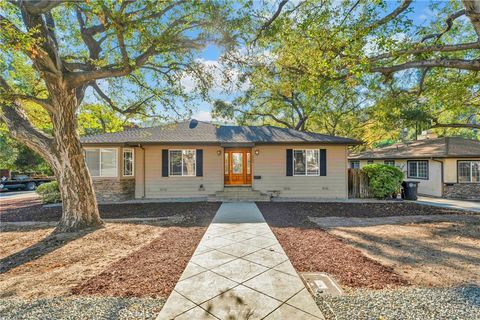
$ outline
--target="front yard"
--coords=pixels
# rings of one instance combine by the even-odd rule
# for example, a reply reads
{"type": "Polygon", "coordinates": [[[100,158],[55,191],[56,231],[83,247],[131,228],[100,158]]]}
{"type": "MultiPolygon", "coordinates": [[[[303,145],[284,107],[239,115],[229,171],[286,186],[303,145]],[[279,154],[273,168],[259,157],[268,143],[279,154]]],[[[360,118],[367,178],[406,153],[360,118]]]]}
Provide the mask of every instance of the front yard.
{"type": "Polygon", "coordinates": [[[264,216],[298,272],[329,272],[342,286],[346,295],[339,297],[317,297],[318,304],[327,319],[469,319],[480,318],[480,216],[465,212],[407,203],[356,204],[347,203],[257,203],[264,216]]]}
{"type": "MultiPolygon", "coordinates": [[[[345,294],[339,297],[317,297],[317,303],[327,319],[480,319],[480,216],[458,211],[406,203],[262,203],[256,203],[298,272],[328,272],[339,282],[345,294]]],[[[155,318],[181,274],[219,206],[219,203],[175,203],[104,205],[100,207],[102,217],[107,219],[106,227],[93,231],[67,235],[51,235],[53,224],[60,216],[60,207],[46,208],[28,199],[28,203],[19,201],[3,206],[0,215],[0,318],[14,318],[37,319],[47,316],[58,319],[67,318],[73,312],[80,318],[111,319],[150,319],[155,318]]]]}
{"type": "Polygon", "coordinates": [[[83,233],[51,235],[53,228],[50,223],[57,220],[60,214],[60,207],[46,208],[29,200],[28,205],[20,201],[15,204],[10,203],[0,214],[0,244],[0,318],[38,319],[47,316],[59,319],[66,318],[74,312],[78,318],[112,319],[154,319],[179,278],[202,236],[220,204],[207,203],[112,205],[100,206],[102,217],[119,219],[112,222],[107,221],[104,228],[83,233]]]}

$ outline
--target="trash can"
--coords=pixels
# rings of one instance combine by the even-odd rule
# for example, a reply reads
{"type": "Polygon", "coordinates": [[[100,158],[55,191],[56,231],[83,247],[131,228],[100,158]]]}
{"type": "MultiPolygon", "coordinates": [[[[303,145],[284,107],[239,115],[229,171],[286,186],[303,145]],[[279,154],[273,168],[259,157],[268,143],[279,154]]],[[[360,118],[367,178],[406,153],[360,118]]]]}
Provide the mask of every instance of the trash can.
{"type": "Polygon", "coordinates": [[[406,200],[417,200],[417,194],[419,181],[403,181],[402,184],[402,198],[406,200]]]}

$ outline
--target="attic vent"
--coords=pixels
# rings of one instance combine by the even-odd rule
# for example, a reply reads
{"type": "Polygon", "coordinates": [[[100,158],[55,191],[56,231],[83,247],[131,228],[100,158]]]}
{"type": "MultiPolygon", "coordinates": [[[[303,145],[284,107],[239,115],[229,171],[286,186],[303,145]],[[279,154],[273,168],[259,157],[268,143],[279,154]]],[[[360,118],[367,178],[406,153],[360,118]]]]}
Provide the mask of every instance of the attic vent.
{"type": "Polygon", "coordinates": [[[191,119],[189,124],[189,128],[192,129],[196,128],[198,124],[198,121],[195,119],[191,119]]]}

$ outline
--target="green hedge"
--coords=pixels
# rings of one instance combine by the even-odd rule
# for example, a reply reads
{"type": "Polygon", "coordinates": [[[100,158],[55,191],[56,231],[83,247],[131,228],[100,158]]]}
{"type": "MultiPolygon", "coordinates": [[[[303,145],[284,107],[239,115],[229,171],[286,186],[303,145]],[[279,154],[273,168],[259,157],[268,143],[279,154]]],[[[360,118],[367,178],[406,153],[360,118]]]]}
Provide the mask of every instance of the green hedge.
{"type": "Polygon", "coordinates": [[[57,203],[61,202],[61,197],[57,181],[53,181],[51,182],[46,183],[39,185],[36,189],[36,193],[41,197],[42,203],[57,203]]]}
{"type": "Polygon", "coordinates": [[[395,194],[397,194],[400,190],[404,175],[402,171],[394,166],[382,164],[370,164],[363,167],[361,171],[365,172],[369,179],[369,185],[371,190],[375,197],[380,198],[388,198],[395,194]]]}

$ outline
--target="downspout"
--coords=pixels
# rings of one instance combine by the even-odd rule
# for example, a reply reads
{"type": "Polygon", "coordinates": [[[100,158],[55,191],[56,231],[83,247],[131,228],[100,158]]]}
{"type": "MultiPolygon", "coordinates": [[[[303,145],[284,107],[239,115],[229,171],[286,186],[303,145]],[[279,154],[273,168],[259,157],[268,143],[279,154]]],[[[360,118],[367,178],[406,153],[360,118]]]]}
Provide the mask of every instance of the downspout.
{"type": "Polygon", "coordinates": [[[143,172],[143,187],[142,191],[143,195],[142,194],[142,199],[145,199],[146,193],[146,177],[145,162],[146,164],[145,155],[145,148],[140,144],[138,144],[138,147],[142,149],[143,161],[142,174],[143,172]]]}
{"type": "Polygon", "coordinates": [[[443,198],[444,192],[444,162],[440,160],[436,159],[432,157],[431,160],[437,162],[441,164],[441,195],[443,198]]]}

